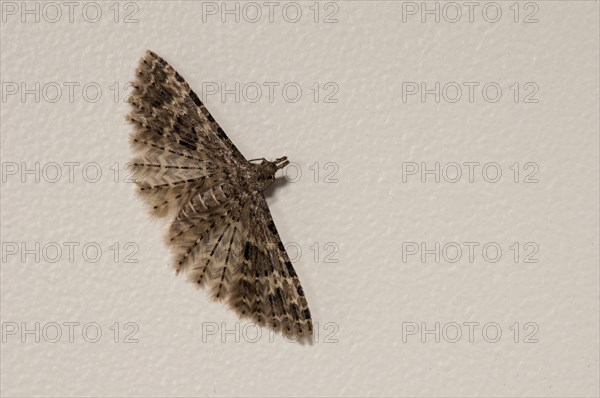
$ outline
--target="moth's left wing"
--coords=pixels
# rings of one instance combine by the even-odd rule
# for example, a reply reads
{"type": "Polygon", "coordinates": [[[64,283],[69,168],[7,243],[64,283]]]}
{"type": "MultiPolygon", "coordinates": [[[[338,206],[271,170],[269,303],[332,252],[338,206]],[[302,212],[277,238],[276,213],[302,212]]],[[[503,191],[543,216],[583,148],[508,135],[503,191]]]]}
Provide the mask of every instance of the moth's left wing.
{"type": "Polygon", "coordinates": [[[300,282],[278,233],[266,201],[262,193],[255,193],[246,204],[241,221],[246,234],[241,244],[241,265],[231,284],[228,300],[231,307],[242,317],[249,318],[261,325],[266,325],[290,337],[301,338],[312,336],[313,328],[310,311],[300,282]]]}

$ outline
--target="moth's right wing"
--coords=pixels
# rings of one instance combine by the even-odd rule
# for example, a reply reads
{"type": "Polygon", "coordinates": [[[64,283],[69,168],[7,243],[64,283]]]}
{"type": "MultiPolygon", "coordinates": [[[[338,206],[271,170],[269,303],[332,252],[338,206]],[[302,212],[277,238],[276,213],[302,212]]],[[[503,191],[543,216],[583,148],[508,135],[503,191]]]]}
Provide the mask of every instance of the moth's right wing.
{"type": "Polygon", "coordinates": [[[127,98],[133,109],[127,118],[137,127],[130,137],[136,156],[131,163],[133,179],[138,183],[142,197],[151,207],[152,215],[163,216],[172,211],[178,211],[199,191],[210,185],[226,184],[228,171],[247,161],[227,136],[180,74],[163,59],[151,51],[147,51],[139,64],[131,95],[127,98]]]}

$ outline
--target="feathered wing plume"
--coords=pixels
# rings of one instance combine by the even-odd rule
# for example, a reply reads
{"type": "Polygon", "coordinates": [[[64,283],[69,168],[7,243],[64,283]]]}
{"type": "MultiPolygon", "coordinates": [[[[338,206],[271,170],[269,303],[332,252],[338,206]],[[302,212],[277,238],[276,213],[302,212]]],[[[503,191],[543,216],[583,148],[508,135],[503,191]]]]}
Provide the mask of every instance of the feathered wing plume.
{"type": "Polygon", "coordinates": [[[136,126],[130,140],[136,156],[132,161],[133,175],[141,197],[149,206],[152,214],[159,217],[174,216],[166,241],[174,254],[173,264],[177,272],[185,271],[192,282],[201,287],[207,287],[213,299],[225,302],[241,316],[277,330],[292,338],[300,338],[312,335],[312,323],[309,309],[301,285],[278,234],[263,194],[266,179],[274,177],[245,159],[182,77],[163,59],[149,50],[140,62],[129,101],[133,109],[127,118],[136,126]]]}

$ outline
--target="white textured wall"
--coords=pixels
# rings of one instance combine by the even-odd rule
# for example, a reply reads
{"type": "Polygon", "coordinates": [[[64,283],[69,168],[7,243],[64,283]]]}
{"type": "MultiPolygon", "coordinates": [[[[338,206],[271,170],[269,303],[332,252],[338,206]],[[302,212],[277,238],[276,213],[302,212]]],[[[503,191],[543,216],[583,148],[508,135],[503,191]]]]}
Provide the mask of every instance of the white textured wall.
{"type": "Polygon", "coordinates": [[[313,2],[298,2],[304,13],[298,24],[282,20],[283,2],[276,6],[273,24],[268,22],[264,5],[262,22],[220,22],[220,16],[204,16],[201,2],[138,1],[120,4],[116,23],[113,2],[97,2],[103,16],[94,24],[82,18],[83,3],[76,3],[72,23],[62,2],[62,17],[52,24],[56,9],[40,8],[40,21],[23,12],[22,2],[2,2],[1,49],[2,262],[1,267],[1,392],[3,396],[364,396],[598,396],[599,303],[598,180],[598,1],[546,1],[520,5],[519,21],[515,23],[513,2],[496,2],[487,8],[489,19],[498,5],[503,14],[496,24],[484,20],[480,2],[470,23],[466,5],[459,22],[425,20],[401,12],[422,4],[385,1],[337,2],[336,23],[321,22],[336,7],[320,5],[319,23],[314,23],[313,2]],[[136,63],[147,47],[168,59],[200,94],[204,83],[298,82],[304,94],[296,104],[285,101],[277,89],[273,103],[264,97],[256,103],[209,96],[205,103],[247,158],[287,155],[303,169],[299,182],[283,184],[269,199],[282,239],[300,245],[303,255],[295,264],[318,327],[319,341],[304,347],[265,333],[254,342],[255,330],[242,323],[236,333],[236,317],[172,272],[162,239],[167,222],[150,220],[121,171],[117,184],[111,165],[129,160],[127,105],[114,99],[114,87],[132,79],[136,63]],[[499,163],[503,174],[499,183],[485,182],[478,167],[472,184],[466,175],[457,183],[420,181],[418,175],[402,181],[405,162],[446,165],[450,162],[499,163]],[[403,82],[479,83],[472,104],[465,85],[462,99],[455,103],[411,96],[403,102],[403,82]],[[463,258],[452,264],[450,251],[436,263],[432,255],[403,257],[403,242],[425,242],[429,248],[454,242],[464,247],[463,258]],[[337,103],[316,102],[310,87],[314,82],[338,84],[337,103]],[[337,183],[314,182],[310,164],[335,162],[337,183]],[[482,99],[481,86],[496,81],[504,90],[496,104],[482,99]],[[81,246],[92,241],[102,248],[101,260],[93,264],[81,256],[81,246]],[[492,241],[502,248],[502,258],[494,264],[482,257],[481,246],[492,241]],[[98,165],[104,174],[98,183],[85,182],[81,173],[85,164],[98,165]],[[102,88],[102,96],[94,103],[82,97],[81,87],[92,82],[102,88]],[[432,334],[403,335],[413,323],[433,330],[439,322],[440,341],[432,334]],[[539,166],[538,183],[523,183],[527,161],[539,166]],[[324,263],[324,246],[329,241],[339,246],[336,263],[324,263]],[[123,343],[125,323],[137,324],[136,343],[123,343]],[[124,263],[129,241],[138,246],[137,263],[124,263]],[[12,93],[15,87],[33,89],[40,82],[40,102],[31,94],[12,93]],[[90,344],[94,330],[81,328],[94,322],[103,330],[101,340],[90,344]],[[497,343],[488,342],[496,333],[485,325],[499,325],[503,334],[497,343]],[[22,171],[40,163],[40,181],[22,171]],[[524,103],[524,95],[532,91],[536,84],[538,103],[524,103]],[[53,184],[53,161],[61,165],[63,177],[53,184]],[[524,263],[525,255],[538,246],[537,263],[524,263]],[[40,243],[39,264],[31,253],[22,258],[22,249],[34,249],[40,243]],[[65,162],[79,162],[71,184],[65,162]],[[465,241],[480,244],[470,262],[465,241]],[[79,322],[71,342],[64,322],[79,322]],[[465,322],[479,322],[471,342],[465,322]],[[516,184],[510,166],[517,161],[522,169],[516,184]],[[520,83],[520,97],[516,104],[509,86],[520,83]],[[463,337],[453,344],[455,322],[462,327],[463,337]],[[322,249],[316,263],[310,247],[316,241],[322,249]],[[65,82],[77,83],[72,103],[65,82]],[[62,97],[53,103],[55,83],[63,88],[62,97]],[[111,326],[117,321],[122,329],[117,343],[111,326]],[[78,242],[72,260],[65,242],[78,242]],[[123,23],[123,18],[135,10],[136,23],[123,23]],[[522,23],[535,9],[538,23],[522,23]],[[55,324],[61,325],[62,337],[54,344],[55,324]],[[514,258],[514,242],[521,243],[518,263],[514,258]],[[64,248],[55,263],[54,245],[64,248]],[[523,342],[532,331],[537,342],[523,342]],[[521,330],[515,343],[514,323],[521,330]],[[114,260],[115,241],[121,250],[114,260]]]}

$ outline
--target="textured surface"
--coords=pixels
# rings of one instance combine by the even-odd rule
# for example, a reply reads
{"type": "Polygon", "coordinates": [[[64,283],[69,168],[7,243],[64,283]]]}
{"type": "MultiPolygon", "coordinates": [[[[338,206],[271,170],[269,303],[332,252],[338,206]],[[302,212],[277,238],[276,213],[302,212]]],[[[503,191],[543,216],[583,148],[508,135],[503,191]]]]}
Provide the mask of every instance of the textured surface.
{"type": "MultiPolygon", "coordinates": [[[[122,23],[134,9],[121,2],[116,23],[112,2],[100,3],[103,18],[92,24],[81,17],[81,3],[70,24],[66,7],[58,22],[22,20],[4,1],[1,29],[1,153],[3,168],[1,198],[1,271],[1,392],[3,396],[325,396],[598,396],[599,275],[598,2],[538,2],[537,23],[521,23],[534,9],[521,8],[516,24],[511,2],[499,3],[503,15],[497,23],[486,22],[478,7],[471,24],[466,7],[459,22],[421,20],[410,11],[421,3],[337,2],[336,23],[321,23],[335,9],[322,6],[316,24],[310,2],[300,2],[304,15],[298,23],[287,22],[277,10],[272,23],[264,18],[257,23],[220,21],[219,3],[167,2],[137,2],[136,23],[122,23]],[[161,243],[168,223],[149,219],[122,167],[130,159],[124,90],[142,53],[149,47],[169,60],[198,92],[220,91],[203,102],[247,158],[287,156],[301,173],[276,187],[277,193],[267,197],[283,241],[303,254],[294,260],[311,306],[317,342],[303,346],[261,334],[172,274],[167,248],[161,243]],[[439,101],[406,93],[422,82],[448,88],[439,101]],[[446,182],[455,175],[452,163],[480,162],[471,184],[465,166],[459,182],[446,182]],[[495,81],[504,89],[498,102],[482,99],[481,87],[495,81]],[[495,161],[503,173],[498,183],[485,182],[480,170],[495,161]],[[284,98],[281,88],[292,81],[302,87],[302,97],[294,103],[284,98]],[[502,258],[495,263],[483,257],[481,248],[492,241],[502,248],[502,258]],[[248,88],[237,103],[232,93],[221,100],[222,82],[231,90],[237,81],[248,88]],[[433,169],[437,161],[445,173],[437,184],[432,175],[411,174],[415,167],[433,169]],[[40,102],[32,95],[6,94],[40,82],[40,102]],[[424,241],[428,250],[440,243],[440,261],[416,251],[424,241]],[[40,183],[31,174],[21,175],[23,161],[30,170],[40,162],[40,183]],[[31,253],[22,261],[22,245],[33,250],[40,242],[40,262],[31,253]],[[83,99],[82,88],[93,81],[103,92],[95,103],[93,83],[83,99]],[[52,103],[53,88],[52,81],[62,87],[62,98],[52,103]],[[79,162],[71,184],[65,162],[79,162]],[[66,322],[80,322],[71,343],[66,322]],[[454,84],[462,86],[463,98],[452,103],[454,84]],[[23,326],[33,330],[38,321],[41,337],[22,333],[23,326]],[[62,178],[55,182],[52,161],[61,165],[62,178]],[[94,254],[94,242],[103,250],[98,262],[88,261],[94,254]],[[470,102],[466,82],[479,83],[470,102]],[[454,263],[453,241],[462,249],[462,257],[454,263]],[[268,82],[276,82],[273,101],[268,101],[268,82]],[[255,86],[263,87],[261,100],[252,101],[255,86]],[[103,336],[95,344],[93,326],[100,327],[103,336]],[[325,102],[337,84],[336,103],[325,102]],[[471,341],[467,322],[478,322],[471,341]],[[475,244],[473,260],[469,262],[467,246],[475,244]],[[57,323],[63,336],[52,344],[57,323]],[[76,83],[72,102],[66,84],[76,83]],[[78,243],[69,259],[68,241],[78,243]],[[80,252],[85,244],[92,247],[86,258],[80,252]],[[434,330],[438,322],[440,338],[422,329],[434,330]],[[95,165],[103,176],[94,184],[95,165]],[[455,341],[457,324],[463,335],[455,341]]],[[[494,180],[494,167],[485,177],[494,180]]]]}

